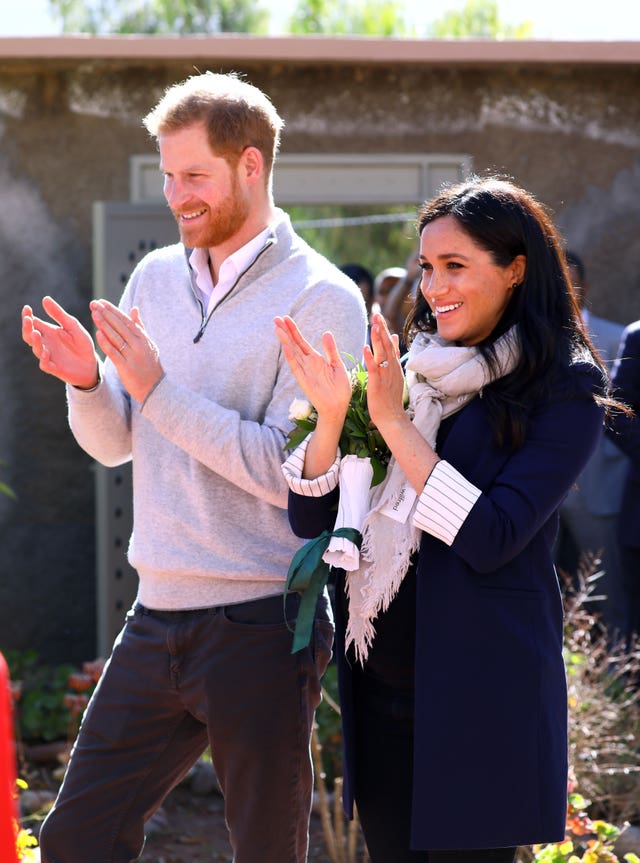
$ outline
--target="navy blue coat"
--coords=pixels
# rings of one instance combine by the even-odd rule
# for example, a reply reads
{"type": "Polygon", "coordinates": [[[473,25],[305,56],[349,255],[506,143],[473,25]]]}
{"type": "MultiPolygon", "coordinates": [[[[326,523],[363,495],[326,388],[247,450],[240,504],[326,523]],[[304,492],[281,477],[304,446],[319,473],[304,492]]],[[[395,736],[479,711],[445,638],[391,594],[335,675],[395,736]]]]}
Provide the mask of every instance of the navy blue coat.
{"type": "MultiPolygon", "coordinates": [[[[503,847],[555,841],[564,838],[567,795],[567,700],[563,648],[563,612],[561,595],[552,559],[560,503],[592,453],[601,432],[604,411],[593,400],[593,392],[602,392],[602,375],[593,365],[574,364],[546,404],[531,406],[525,445],[513,453],[494,444],[483,399],[477,397],[460,413],[439,453],[482,492],[450,547],[425,532],[421,538],[417,572],[415,680],[415,725],[412,848],[420,849],[503,847]]],[[[351,815],[353,803],[353,711],[350,669],[344,657],[344,620],[336,618],[336,658],[338,666],[343,728],[345,810],[351,815]]],[[[314,499],[290,493],[289,518],[297,535],[310,538],[331,525],[334,494],[314,499]]]]}
{"type": "Polygon", "coordinates": [[[640,321],[636,321],[624,330],[617,360],[612,371],[612,384],[616,395],[633,409],[635,416],[616,415],[612,428],[607,430],[612,439],[631,460],[630,467],[624,489],[622,503],[618,520],[618,527],[621,544],[635,548],[640,547],[640,321]]]}

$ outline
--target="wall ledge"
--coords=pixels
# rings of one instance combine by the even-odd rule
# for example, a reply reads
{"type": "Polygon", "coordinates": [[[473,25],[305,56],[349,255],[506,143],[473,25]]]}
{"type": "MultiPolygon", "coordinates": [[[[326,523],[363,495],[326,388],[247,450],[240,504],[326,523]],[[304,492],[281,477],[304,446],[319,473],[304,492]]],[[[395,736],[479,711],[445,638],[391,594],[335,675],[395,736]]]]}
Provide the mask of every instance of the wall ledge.
{"type": "Polygon", "coordinates": [[[542,64],[640,64],[640,41],[558,41],[536,40],[418,39],[363,37],[292,36],[255,36],[243,34],[221,34],[213,36],[94,36],[80,35],[0,38],[0,59],[122,59],[134,61],[206,58],[211,60],[232,62],[238,64],[260,61],[307,64],[362,64],[371,65],[450,64],[457,65],[510,64],[519,65],[542,64]]]}

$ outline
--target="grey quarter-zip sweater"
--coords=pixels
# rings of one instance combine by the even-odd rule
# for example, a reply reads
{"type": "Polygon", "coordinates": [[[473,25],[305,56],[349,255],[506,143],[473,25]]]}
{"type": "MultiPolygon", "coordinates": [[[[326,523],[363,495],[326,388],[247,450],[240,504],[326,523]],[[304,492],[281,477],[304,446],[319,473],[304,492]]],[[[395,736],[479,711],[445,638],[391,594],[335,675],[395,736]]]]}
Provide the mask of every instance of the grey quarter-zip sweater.
{"type": "Polygon", "coordinates": [[[301,392],[283,356],[273,323],[274,316],[291,315],[307,338],[318,348],[323,331],[332,331],[341,350],[360,358],[366,335],[366,315],[360,291],[353,282],[294,233],[287,214],[280,210],[263,251],[206,318],[185,248],[181,243],[151,252],[135,267],[119,306],[126,311],[137,305],[145,328],[158,347],[164,375],[142,406],[126,393],[110,360],[101,363],[99,386],[90,392],[67,387],[70,426],[79,445],[99,463],[113,467],[132,459],[134,525],[127,555],[139,576],[138,601],[153,609],[190,609],[244,601],[280,593],[291,558],[301,543],[290,531],[286,510],[288,490],[281,469],[287,432],[292,428],[288,406],[301,392]]]}

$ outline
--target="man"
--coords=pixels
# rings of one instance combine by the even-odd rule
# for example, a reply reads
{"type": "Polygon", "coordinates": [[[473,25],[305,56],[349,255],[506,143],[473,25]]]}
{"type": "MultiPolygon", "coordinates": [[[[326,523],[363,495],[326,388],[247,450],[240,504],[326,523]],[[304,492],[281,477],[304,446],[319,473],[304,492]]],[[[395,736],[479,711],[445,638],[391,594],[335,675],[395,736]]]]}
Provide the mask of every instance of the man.
{"type": "MultiPolygon", "coordinates": [[[[628,459],[603,435],[593,455],[560,509],[560,534],[556,563],[569,574],[576,571],[583,555],[591,553],[599,560],[598,568],[603,573],[596,585],[594,596],[603,597],[595,607],[612,636],[620,635],[624,626],[625,604],[621,582],[619,552],[616,540],[616,524],[620,510],[623,486],[628,468],[628,459]]],[[[588,286],[583,260],[574,252],[568,251],[566,256],[571,280],[577,295],[585,327],[602,358],[610,367],[616,357],[624,325],[591,314],[587,306],[588,286]]]]}
{"type": "MultiPolygon", "coordinates": [[[[320,699],[320,678],[330,657],[332,626],[327,596],[319,601],[314,636],[308,649],[291,656],[292,636],[284,620],[282,591],[288,565],[299,544],[288,529],[286,486],[281,472],[289,406],[299,390],[281,354],[272,318],[289,313],[320,343],[322,332],[331,328],[344,351],[360,356],[367,322],[360,292],[346,276],[297,237],[286,214],[274,207],[271,178],[282,122],[267,96],[235,75],[203,74],[172,87],[144,121],[159,148],[165,195],[179,226],[182,243],[150,253],[135,269],[118,308],[101,299],[90,304],[104,363],[99,361],[90,334],[49,297],[42,302],[54,325],[23,310],[23,335],[44,370],[67,383],[70,424],[79,445],[106,466],[133,460],[134,529],[128,555],[139,576],[139,593],[85,716],[58,799],[41,831],[42,863],[126,863],[138,859],[144,843],[143,824],[209,744],[222,791],[235,863],[301,863],[306,859],[312,783],[309,743],[313,713],[320,699]]],[[[294,621],[300,596],[287,596],[287,618],[294,621]]]]}
{"type": "Polygon", "coordinates": [[[612,382],[615,395],[627,404],[633,411],[633,415],[617,414],[614,419],[614,426],[606,432],[614,442],[630,458],[630,466],[623,492],[622,505],[618,525],[618,537],[620,546],[622,578],[625,595],[627,613],[624,630],[627,639],[640,635],[640,417],[640,321],[635,321],[624,329],[617,359],[612,372],[612,382]]]}

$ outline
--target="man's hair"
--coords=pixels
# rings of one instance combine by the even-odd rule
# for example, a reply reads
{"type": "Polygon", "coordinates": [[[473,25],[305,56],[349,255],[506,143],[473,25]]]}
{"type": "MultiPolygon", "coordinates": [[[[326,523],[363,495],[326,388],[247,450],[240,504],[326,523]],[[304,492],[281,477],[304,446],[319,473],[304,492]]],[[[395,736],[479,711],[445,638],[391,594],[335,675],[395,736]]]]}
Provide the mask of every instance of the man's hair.
{"type": "Polygon", "coordinates": [[[207,130],[210,146],[215,154],[224,158],[231,164],[236,164],[242,153],[249,145],[257,148],[263,156],[266,178],[270,178],[274,160],[279,146],[281,130],[284,124],[268,97],[256,87],[242,80],[235,73],[219,74],[209,72],[192,76],[182,82],[169,87],[155,108],[144,117],[143,123],[150,135],[156,138],[163,133],[175,131],[202,122],[207,130]]]}
{"type": "Polygon", "coordinates": [[[341,271],[356,283],[359,284],[364,283],[366,286],[369,298],[371,298],[373,293],[373,285],[374,279],[370,270],[363,265],[356,263],[349,263],[340,267],[341,271]]]}

